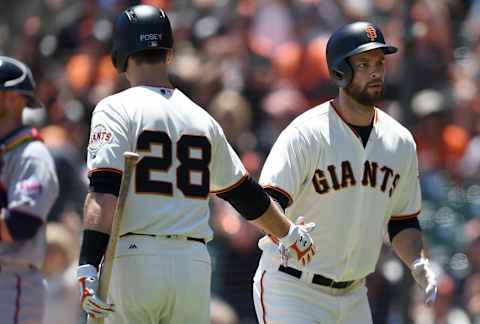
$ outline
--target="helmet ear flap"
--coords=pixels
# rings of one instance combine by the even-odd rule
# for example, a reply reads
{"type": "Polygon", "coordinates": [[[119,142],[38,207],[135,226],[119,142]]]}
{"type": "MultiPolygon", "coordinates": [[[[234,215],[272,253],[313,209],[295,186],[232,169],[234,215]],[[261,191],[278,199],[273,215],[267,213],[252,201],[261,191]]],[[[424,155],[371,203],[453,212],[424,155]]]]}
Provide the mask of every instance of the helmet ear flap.
{"type": "Polygon", "coordinates": [[[112,63],[116,69],[120,72],[125,72],[126,70],[126,61],[128,57],[126,57],[126,58],[121,55],[118,49],[114,49],[111,53],[111,57],[112,63]]]}
{"type": "Polygon", "coordinates": [[[343,88],[347,86],[351,81],[353,77],[353,71],[350,65],[347,61],[343,60],[336,66],[337,67],[332,68],[331,73],[330,72],[332,78],[337,86],[343,88]]]}

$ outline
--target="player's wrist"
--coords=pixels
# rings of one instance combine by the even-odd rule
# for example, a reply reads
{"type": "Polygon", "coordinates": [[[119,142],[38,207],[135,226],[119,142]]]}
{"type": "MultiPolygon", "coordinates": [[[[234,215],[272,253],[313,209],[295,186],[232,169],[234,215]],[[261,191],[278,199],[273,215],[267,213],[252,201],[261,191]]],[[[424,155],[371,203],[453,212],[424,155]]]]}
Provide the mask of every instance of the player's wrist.
{"type": "Polygon", "coordinates": [[[297,240],[297,239],[299,235],[299,230],[300,230],[299,226],[294,224],[290,222],[290,227],[288,233],[284,236],[280,238],[279,237],[279,242],[285,246],[288,247],[292,246],[297,240]]]}

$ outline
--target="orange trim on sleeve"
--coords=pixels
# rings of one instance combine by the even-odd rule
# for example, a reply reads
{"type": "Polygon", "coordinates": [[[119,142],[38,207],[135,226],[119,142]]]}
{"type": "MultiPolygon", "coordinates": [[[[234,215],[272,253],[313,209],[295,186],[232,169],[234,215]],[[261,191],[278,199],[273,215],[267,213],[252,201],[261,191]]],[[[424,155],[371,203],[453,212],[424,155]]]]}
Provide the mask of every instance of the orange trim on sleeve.
{"type": "Polygon", "coordinates": [[[218,190],[210,191],[210,193],[219,194],[230,191],[236,188],[237,187],[243,182],[247,179],[248,175],[249,174],[246,174],[243,176],[236,182],[230,186],[226,188],[218,190]]]}
{"type": "Polygon", "coordinates": [[[408,219],[417,217],[418,215],[421,211],[421,210],[418,211],[412,214],[402,215],[392,215],[391,218],[398,219],[408,219]]]}
{"type": "Polygon", "coordinates": [[[280,192],[282,194],[288,198],[288,202],[287,207],[289,207],[293,202],[293,200],[291,196],[288,192],[281,188],[271,185],[267,185],[263,186],[264,190],[266,188],[276,191],[280,192]]]}
{"type": "Polygon", "coordinates": [[[92,173],[97,172],[106,171],[118,173],[121,175],[123,174],[123,171],[118,169],[112,168],[98,168],[91,170],[88,172],[88,176],[90,176],[92,173]]]}

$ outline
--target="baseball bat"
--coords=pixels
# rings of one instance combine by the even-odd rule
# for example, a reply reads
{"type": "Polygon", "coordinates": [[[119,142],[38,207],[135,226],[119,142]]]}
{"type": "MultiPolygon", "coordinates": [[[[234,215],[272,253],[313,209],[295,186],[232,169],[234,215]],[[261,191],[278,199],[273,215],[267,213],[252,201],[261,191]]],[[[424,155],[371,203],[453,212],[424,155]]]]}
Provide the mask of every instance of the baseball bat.
{"type": "MultiPolygon", "coordinates": [[[[131,152],[126,152],[123,154],[124,158],[124,170],[121,182],[119,193],[113,218],[109,241],[102,265],[100,274],[99,283],[98,295],[102,300],[106,301],[108,296],[109,284],[112,272],[113,260],[115,255],[117,243],[119,236],[120,226],[122,221],[126,199],[127,199],[132,174],[135,168],[136,163],[139,158],[138,154],[131,152]]],[[[104,318],[93,318],[89,316],[88,324],[104,324],[104,318]]]]}

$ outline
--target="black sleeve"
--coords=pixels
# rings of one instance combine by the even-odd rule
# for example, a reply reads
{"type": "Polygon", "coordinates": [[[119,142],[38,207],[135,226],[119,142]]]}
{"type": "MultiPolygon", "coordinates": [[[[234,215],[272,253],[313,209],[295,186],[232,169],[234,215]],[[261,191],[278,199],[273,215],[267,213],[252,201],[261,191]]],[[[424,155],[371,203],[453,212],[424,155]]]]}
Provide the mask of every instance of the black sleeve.
{"type": "MultiPolygon", "coordinates": [[[[0,209],[8,206],[8,201],[7,192],[6,190],[0,182],[0,209]]],[[[1,164],[1,160],[0,162],[1,164]]]]}
{"type": "Polygon", "coordinates": [[[14,241],[19,241],[31,239],[35,236],[39,229],[45,222],[40,218],[17,210],[9,210],[5,219],[6,224],[13,240],[14,241]]]}
{"type": "Polygon", "coordinates": [[[283,209],[285,211],[289,204],[289,197],[287,196],[283,193],[278,190],[275,190],[275,188],[269,187],[268,188],[264,188],[264,189],[275,201],[279,203],[279,204],[283,209]]]}
{"type": "Polygon", "coordinates": [[[217,194],[217,196],[227,201],[245,218],[249,220],[253,220],[258,218],[263,215],[270,205],[270,198],[260,185],[250,176],[246,176],[239,185],[228,191],[217,194]]]}
{"type": "Polygon", "coordinates": [[[79,260],[79,265],[89,264],[94,266],[98,269],[101,261],[107,248],[109,238],[108,234],[93,230],[85,230],[83,237],[79,260]]]}
{"type": "Polygon", "coordinates": [[[103,193],[107,193],[112,194],[118,197],[121,181],[122,175],[121,173],[108,170],[100,170],[92,172],[89,176],[90,180],[89,191],[92,192],[103,193]]]}
{"type": "Polygon", "coordinates": [[[415,218],[399,219],[400,220],[390,219],[390,220],[388,224],[388,231],[390,239],[391,243],[392,242],[395,236],[402,231],[409,228],[415,228],[421,231],[421,228],[417,217],[413,217],[415,218]]]}

